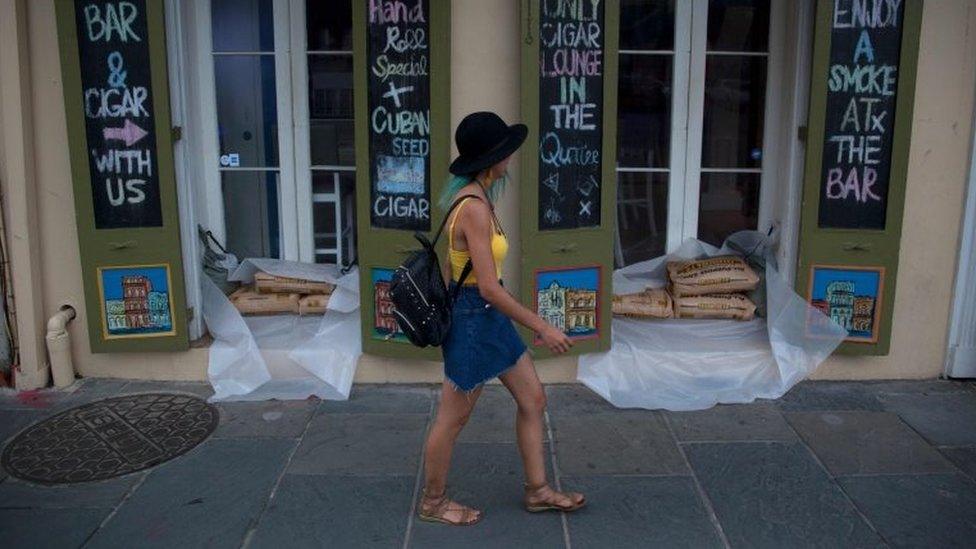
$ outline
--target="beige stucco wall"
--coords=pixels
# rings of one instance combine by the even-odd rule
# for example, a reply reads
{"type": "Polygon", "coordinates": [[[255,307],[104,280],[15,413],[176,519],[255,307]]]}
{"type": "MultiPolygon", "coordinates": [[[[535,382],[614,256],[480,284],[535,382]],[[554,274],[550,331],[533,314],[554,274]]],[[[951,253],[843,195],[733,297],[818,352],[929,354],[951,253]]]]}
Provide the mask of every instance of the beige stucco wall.
{"type": "MultiPolygon", "coordinates": [[[[945,341],[970,140],[976,72],[976,10],[968,0],[943,0],[925,2],[909,181],[890,356],[865,358],[833,357],[816,374],[817,378],[866,378],[935,377],[942,372],[945,341]]],[[[160,379],[205,379],[206,349],[195,349],[188,353],[161,353],[94,355],[88,351],[86,320],[82,300],[80,260],[77,244],[53,4],[51,0],[24,1],[29,49],[29,87],[34,177],[38,196],[37,217],[42,298],[32,301],[46,317],[63,304],[73,304],[82,316],[71,325],[74,358],[81,375],[160,379]]],[[[510,122],[519,119],[519,47],[517,2],[455,0],[452,4],[452,128],[471,110],[493,109],[510,122]]],[[[367,356],[361,360],[356,381],[439,381],[440,364],[396,361],[367,356]]],[[[512,250],[504,266],[505,279],[515,285],[519,247],[516,192],[508,192],[499,205],[501,219],[512,238],[512,250]]],[[[538,365],[543,381],[569,381],[575,378],[575,360],[561,358],[538,365]]],[[[514,186],[519,186],[517,157],[511,167],[514,186]]],[[[10,150],[10,136],[4,133],[4,150],[10,150]]],[[[12,257],[15,268],[25,257],[12,257]]],[[[0,0],[1,7],[15,0],[0,0]]]]}

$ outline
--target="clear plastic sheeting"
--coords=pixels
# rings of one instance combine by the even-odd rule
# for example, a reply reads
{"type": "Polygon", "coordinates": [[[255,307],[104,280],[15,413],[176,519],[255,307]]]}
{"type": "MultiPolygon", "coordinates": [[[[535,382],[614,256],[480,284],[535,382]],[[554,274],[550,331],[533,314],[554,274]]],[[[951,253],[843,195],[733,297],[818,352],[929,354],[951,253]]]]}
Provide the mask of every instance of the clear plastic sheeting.
{"type": "Polygon", "coordinates": [[[733,234],[720,249],[691,238],[672,254],[636,264],[614,271],[613,290],[615,294],[635,293],[649,287],[666,286],[666,265],[668,261],[734,254],[748,256],[752,263],[765,264],[766,317],[750,321],[669,319],[657,320],[612,319],[612,343],[610,351],[580,355],[577,379],[617,407],[682,411],[705,409],[720,403],[747,403],[759,398],[778,398],[815,370],[846,337],[846,331],[795,293],[776,268],[772,241],[754,230],[733,234]]]}
{"type": "Polygon", "coordinates": [[[313,395],[323,399],[343,400],[348,398],[359,357],[362,352],[359,311],[358,270],[342,275],[334,265],[320,265],[265,259],[246,259],[228,278],[232,280],[250,283],[258,270],[279,276],[326,282],[337,285],[322,316],[283,315],[244,317],[209,278],[203,277],[203,315],[214,341],[210,348],[208,376],[215,392],[210,401],[286,399],[304,399],[313,395]]]}

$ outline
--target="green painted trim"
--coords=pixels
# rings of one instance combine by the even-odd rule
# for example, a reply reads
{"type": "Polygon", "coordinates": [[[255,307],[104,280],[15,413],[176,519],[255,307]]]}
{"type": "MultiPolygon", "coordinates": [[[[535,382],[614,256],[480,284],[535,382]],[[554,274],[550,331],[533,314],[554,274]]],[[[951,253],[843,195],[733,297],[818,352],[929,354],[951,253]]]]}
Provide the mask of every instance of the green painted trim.
{"type": "MultiPolygon", "coordinates": [[[[535,271],[540,268],[568,267],[575,265],[597,264],[602,266],[599,310],[600,338],[575,342],[571,355],[609,349],[611,337],[611,309],[613,258],[613,232],[616,222],[616,179],[617,85],[619,29],[619,0],[605,0],[603,60],[604,64],[601,206],[601,226],[566,230],[538,231],[538,191],[539,95],[539,46],[538,25],[541,7],[539,0],[520,0],[521,76],[521,104],[522,120],[529,128],[527,139],[521,150],[520,177],[521,280],[521,303],[534,310],[536,298],[533,294],[535,271]],[[568,253],[555,251],[567,244],[576,245],[575,250],[568,253]]],[[[537,357],[551,356],[547,349],[532,344],[534,334],[520,327],[523,338],[537,357]]]]}
{"type": "Polygon", "coordinates": [[[919,0],[906,0],[904,13],[893,143],[886,226],[885,231],[818,228],[818,217],[827,89],[826,75],[829,68],[830,34],[833,0],[818,0],[816,12],[810,94],[807,150],[805,165],[798,265],[795,288],[800,295],[807,299],[810,265],[827,264],[862,266],[884,266],[886,271],[882,301],[880,337],[876,344],[844,342],[838,350],[841,354],[864,355],[884,355],[889,352],[891,328],[907,181],[908,169],[923,1],[919,0]],[[869,252],[845,250],[848,245],[856,243],[869,247],[869,252]]]}
{"type": "MultiPolygon", "coordinates": [[[[441,359],[440,348],[418,348],[409,343],[376,340],[372,336],[373,320],[375,315],[374,294],[371,279],[371,268],[395,268],[409,253],[420,248],[411,231],[372,228],[370,224],[370,200],[368,124],[369,120],[367,86],[366,0],[353,0],[353,37],[356,162],[358,263],[360,272],[361,330],[364,353],[396,358],[441,359]]],[[[430,0],[430,101],[431,222],[432,230],[436,229],[445,212],[437,205],[437,199],[447,180],[451,149],[450,73],[451,29],[451,0],[430,0]]],[[[443,258],[446,243],[441,242],[438,247],[443,258]]]]}
{"type": "Polygon", "coordinates": [[[90,346],[93,353],[115,352],[180,351],[189,348],[187,316],[172,142],[163,0],[146,0],[148,37],[151,63],[151,84],[154,101],[154,116],[157,148],[156,165],[159,174],[160,192],[163,225],[159,227],[132,229],[95,229],[82,96],[74,4],[73,0],[56,0],[55,5],[71,171],[90,346]],[[102,338],[102,317],[97,272],[98,267],[154,264],[169,263],[173,314],[174,335],[151,337],[107,340],[102,338]],[[115,249],[113,243],[136,241],[135,247],[115,249]]]}

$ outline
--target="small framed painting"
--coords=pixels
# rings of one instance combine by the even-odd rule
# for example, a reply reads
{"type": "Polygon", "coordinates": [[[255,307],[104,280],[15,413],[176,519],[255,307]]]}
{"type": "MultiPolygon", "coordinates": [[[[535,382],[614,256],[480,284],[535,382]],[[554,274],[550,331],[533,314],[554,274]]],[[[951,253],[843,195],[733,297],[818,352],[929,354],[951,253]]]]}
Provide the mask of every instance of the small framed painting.
{"type": "MultiPolygon", "coordinates": [[[[572,339],[577,340],[598,338],[600,329],[600,305],[601,265],[583,265],[582,266],[536,269],[534,277],[535,310],[543,319],[560,329],[572,339]]],[[[537,338],[533,344],[539,345],[543,342],[537,338]]]]}
{"type": "Polygon", "coordinates": [[[854,266],[822,265],[812,264],[809,280],[808,300],[811,305],[842,326],[848,333],[847,341],[857,343],[875,343],[879,340],[881,311],[884,287],[885,268],[881,266],[854,266]]]}
{"type": "Polygon", "coordinates": [[[407,338],[400,329],[393,312],[393,304],[390,298],[389,289],[394,269],[384,268],[371,268],[371,280],[373,287],[374,313],[372,335],[373,339],[410,343],[407,338]]]}
{"type": "Polygon", "coordinates": [[[170,270],[167,264],[99,267],[97,271],[102,318],[103,339],[154,337],[175,335],[174,314],[171,290],[170,270]]]}

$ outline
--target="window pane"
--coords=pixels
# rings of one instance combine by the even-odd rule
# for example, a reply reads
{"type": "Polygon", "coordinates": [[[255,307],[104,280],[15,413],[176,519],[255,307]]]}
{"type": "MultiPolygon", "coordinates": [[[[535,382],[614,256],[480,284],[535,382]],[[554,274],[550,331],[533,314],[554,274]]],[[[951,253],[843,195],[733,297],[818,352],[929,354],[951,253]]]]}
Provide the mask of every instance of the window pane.
{"type": "Polygon", "coordinates": [[[707,39],[707,50],[763,52],[767,51],[768,47],[770,12],[770,0],[709,0],[707,39]]]}
{"type": "Polygon", "coordinates": [[[315,263],[324,264],[328,264],[337,265],[337,255],[334,253],[327,253],[323,254],[315,254],[315,263]]]}
{"type": "Polygon", "coordinates": [[[272,52],[274,48],[273,23],[273,0],[211,0],[211,18],[213,51],[220,52],[272,52]]]}
{"type": "Polygon", "coordinates": [[[335,249],[337,236],[343,252],[343,263],[349,265],[354,257],[356,216],[354,199],[355,187],[355,172],[342,171],[312,170],[313,209],[313,235],[317,262],[336,263],[336,254],[323,252],[323,249],[335,249]],[[337,208],[339,220],[338,228],[336,224],[336,212],[337,208]]]}
{"type": "Polygon", "coordinates": [[[674,42],[674,0],[620,0],[620,31],[619,48],[626,50],[672,50],[674,42]]]}
{"type": "Polygon", "coordinates": [[[615,251],[615,263],[618,268],[665,254],[667,231],[668,186],[669,174],[660,172],[619,172],[617,194],[617,230],[619,242],[615,251]]]}
{"type": "Polygon", "coordinates": [[[279,207],[278,200],[278,173],[273,171],[221,171],[221,178],[227,246],[228,250],[242,259],[250,257],[280,257],[279,207]]]}
{"type": "Polygon", "coordinates": [[[314,202],[313,208],[314,244],[317,251],[325,248],[336,249],[335,205],[331,202],[314,202]]]}
{"type": "Polygon", "coordinates": [[[270,56],[248,55],[214,56],[219,148],[221,156],[220,160],[221,166],[264,167],[278,167],[278,133],[274,59],[270,56]]]}
{"type": "Polygon", "coordinates": [[[353,49],[352,43],[351,20],[352,2],[346,1],[336,1],[306,0],[307,50],[312,51],[349,51],[353,49]]]}
{"type": "Polygon", "coordinates": [[[673,57],[669,55],[645,55],[621,54],[618,91],[618,110],[617,163],[623,167],[668,167],[670,150],[672,82],[671,83],[673,57]]]}
{"type": "Polygon", "coordinates": [[[762,153],[766,76],[766,58],[754,56],[720,55],[708,55],[706,62],[703,123],[702,168],[735,168],[758,167],[762,166],[762,153]]]}
{"type": "Polygon", "coordinates": [[[353,62],[352,56],[318,55],[308,55],[309,77],[310,156],[312,165],[355,166],[354,103],[352,66],[353,62]]]}
{"type": "Polygon", "coordinates": [[[703,173],[701,177],[698,231],[700,240],[719,246],[727,236],[737,231],[757,228],[759,203],[760,173],[716,173],[703,173]]]}

